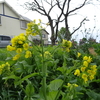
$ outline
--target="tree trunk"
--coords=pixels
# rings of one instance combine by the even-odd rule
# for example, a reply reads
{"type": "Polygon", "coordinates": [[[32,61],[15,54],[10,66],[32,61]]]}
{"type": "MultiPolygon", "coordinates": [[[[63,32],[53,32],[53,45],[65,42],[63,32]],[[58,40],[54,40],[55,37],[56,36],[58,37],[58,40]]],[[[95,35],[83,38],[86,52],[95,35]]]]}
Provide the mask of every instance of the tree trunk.
{"type": "Polygon", "coordinates": [[[68,41],[69,40],[71,39],[71,36],[68,25],[67,15],[65,18],[65,24],[66,32],[65,37],[68,41]]]}

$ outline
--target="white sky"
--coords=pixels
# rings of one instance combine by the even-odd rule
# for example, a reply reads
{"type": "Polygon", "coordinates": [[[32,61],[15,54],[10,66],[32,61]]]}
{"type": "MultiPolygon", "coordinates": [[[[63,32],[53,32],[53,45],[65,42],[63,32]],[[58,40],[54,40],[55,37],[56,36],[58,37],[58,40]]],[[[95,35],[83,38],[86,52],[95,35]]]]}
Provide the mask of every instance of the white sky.
{"type": "MultiPolygon", "coordinates": [[[[99,7],[100,5],[92,6],[94,5],[88,5],[86,6],[80,10],[78,12],[78,16],[74,15],[76,16],[73,16],[69,17],[69,23],[71,24],[69,24],[71,27],[71,31],[73,27],[75,27],[79,26],[80,21],[84,18],[86,17],[90,20],[87,22],[85,22],[85,28],[89,29],[89,28],[93,30],[93,29],[96,24],[96,28],[94,32],[93,32],[95,35],[91,35],[95,38],[96,38],[96,34],[97,32],[99,35],[97,39],[98,43],[100,38],[100,31],[98,32],[96,31],[100,29],[100,7],[99,7]],[[96,16],[96,17],[93,16],[97,15],[96,16]]],[[[43,23],[45,21],[46,24],[47,20],[44,18],[46,17],[44,17],[39,14],[35,12],[30,11],[26,11],[22,6],[19,6],[25,4],[23,3],[30,0],[5,0],[8,4],[9,2],[9,6],[10,4],[13,8],[14,9],[20,14],[29,18],[32,20],[37,19],[42,19],[43,23]]],[[[76,32],[74,36],[72,37],[78,40],[82,38],[84,36],[81,34],[80,35],[77,33],[80,33],[80,32],[76,32]],[[78,34],[78,36],[76,35],[78,34]]],[[[83,30],[84,30],[84,27],[80,28],[83,30]]],[[[63,24],[62,22],[62,26],[64,26],[63,24]]],[[[47,32],[49,30],[48,28],[47,32]]],[[[0,0],[1,1],[3,0],[0,0]]],[[[84,35],[85,37],[85,34],[84,35]]]]}

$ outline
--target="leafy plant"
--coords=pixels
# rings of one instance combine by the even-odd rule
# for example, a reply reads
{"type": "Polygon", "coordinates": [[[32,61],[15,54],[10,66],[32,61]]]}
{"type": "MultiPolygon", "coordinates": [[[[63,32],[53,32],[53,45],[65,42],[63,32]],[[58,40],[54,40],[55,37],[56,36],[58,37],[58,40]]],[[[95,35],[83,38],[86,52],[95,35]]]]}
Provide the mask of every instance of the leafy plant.
{"type": "Polygon", "coordinates": [[[1,80],[0,83],[2,84],[0,90],[0,98],[3,100],[55,100],[91,100],[91,93],[96,95],[92,95],[93,100],[94,99],[98,99],[99,97],[100,90],[95,90],[94,84],[98,84],[98,88],[100,86],[99,84],[100,80],[99,73],[100,69],[99,62],[99,58],[95,58],[91,55],[85,53],[81,50],[72,49],[71,51],[72,44],[71,42],[63,39],[62,42],[57,45],[52,47],[52,46],[45,47],[44,48],[43,43],[39,46],[34,44],[33,42],[28,39],[28,36],[36,35],[39,34],[42,41],[41,25],[41,21],[40,23],[36,23],[36,20],[28,24],[28,29],[26,30],[26,34],[19,34],[21,35],[15,37],[11,40],[12,44],[12,46],[8,46],[7,49],[6,54],[8,55],[7,57],[3,51],[0,51],[2,56],[4,57],[5,61],[4,60],[3,62],[1,58],[0,67],[0,75],[1,80]],[[32,46],[29,45],[30,41],[32,45],[32,46]]]}

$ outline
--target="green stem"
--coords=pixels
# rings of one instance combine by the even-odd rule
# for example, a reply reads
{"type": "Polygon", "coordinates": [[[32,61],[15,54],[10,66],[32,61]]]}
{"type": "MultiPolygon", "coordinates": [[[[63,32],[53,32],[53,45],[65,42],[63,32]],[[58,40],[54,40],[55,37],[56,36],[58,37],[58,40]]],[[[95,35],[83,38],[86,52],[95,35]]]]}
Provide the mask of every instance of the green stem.
{"type": "MultiPolygon", "coordinates": [[[[55,100],[58,100],[59,95],[62,88],[65,82],[67,77],[65,71],[64,74],[64,79],[62,84],[58,91],[57,96],[56,94],[55,100]]],[[[66,67],[66,63],[65,56],[65,51],[63,57],[64,60],[63,67],[66,67]]]]}
{"type": "Polygon", "coordinates": [[[42,43],[42,69],[43,81],[43,85],[42,83],[43,87],[43,91],[44,99],[47,100],[46,91],[46,76],[47,66],[45,66],[44,55],[44,51],[42,38],[42,34],[40,34],[41,39],[42,43]]]}

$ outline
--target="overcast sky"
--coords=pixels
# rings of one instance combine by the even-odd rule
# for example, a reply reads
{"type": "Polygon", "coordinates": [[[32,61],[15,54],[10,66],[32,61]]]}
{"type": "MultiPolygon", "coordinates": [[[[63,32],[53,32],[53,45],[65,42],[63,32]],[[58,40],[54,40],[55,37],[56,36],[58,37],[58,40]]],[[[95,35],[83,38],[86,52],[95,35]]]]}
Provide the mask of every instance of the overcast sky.
{"type": "MultiPolygon", "coordinates": [[[[85,28],[89,29],[89,27],[92,31],[90,32],[92,32],[94,27],[96,24],[96,28],[94,32],[93,32],[95,35],[92,36],[95,38],[96,38],[97,33],[100,35],[100,30],[99,32],[100,26],[100,7],[99,7],[100,5],[97,4],[97,2],[95,6],[93,5],[88,5],[83,8],[82,9],[78,11],[78,15],[76,16],[77,15],[69,17],[69,23],[71,24],[69,24],[71,27],[71,31],[73,27],[75,27],[79,26],[79,22],[84,18],[86,17],[90,20],[87,22],[85,22],[85,23],[81,29],[82,30],[86,29],[85,28]],[[95,16],[97,17],[94,17],[95,16]]],[[[48,20],[45,20],[45,18],[39,14],[35,12],[30,11],[26,11],[21,5],[25,4],[24,3],[24,2],[29,1],[31,0],[5,0],[8,4],[9,2],[9,6],[10,4],[13,8],[14,9],[20,14],[25,16],[31,19],[32,20],[37,19],[41,19],[46,22],[48,20]]],[[[84,34],[80,34],[79,36],[80,31],[79,31],[72,37],[75,38],[78,40],[82,38],[82,37],[86,35],[84,34]],[[78,33],[78,37],[77,35],[78,33]]],[[[98,41],[99,43],[100,36],[99,37],[98,35],[97,42],[98,41]]],[[[81,1],[83,0],[79,0],[81,1]]],[[[97,0],[93,0],[95,1],[97,0]]],[[[0,0],[1,1],[3,0],[0,0]]],[[[62,25],[63,27],[63,24],[62,25]]]]}

